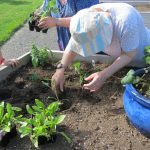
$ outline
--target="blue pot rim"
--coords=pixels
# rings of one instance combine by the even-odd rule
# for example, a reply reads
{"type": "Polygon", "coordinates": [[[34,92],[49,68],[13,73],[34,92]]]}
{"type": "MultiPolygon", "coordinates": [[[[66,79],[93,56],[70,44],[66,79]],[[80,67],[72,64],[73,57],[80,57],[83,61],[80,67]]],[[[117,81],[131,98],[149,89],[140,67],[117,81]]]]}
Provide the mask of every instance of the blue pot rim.
{"type": "Polygon", "coordinates": [[[133,97],[136,97],[133,99],[140,103],[144,105],[145,106],[149,107],[150,109],[150,99],[145,97],[138,92],[133,86],[132,84],[126,84],[126,90],[130,93],[132,93],[133,97]]]}

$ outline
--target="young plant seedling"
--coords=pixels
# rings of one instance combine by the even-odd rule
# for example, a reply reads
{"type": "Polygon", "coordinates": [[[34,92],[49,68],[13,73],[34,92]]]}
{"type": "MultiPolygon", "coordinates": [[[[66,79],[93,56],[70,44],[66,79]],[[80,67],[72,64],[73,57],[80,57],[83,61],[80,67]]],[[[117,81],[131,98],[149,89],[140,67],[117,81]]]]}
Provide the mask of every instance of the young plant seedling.
{"type": "Polygon", "coordinates": [[[129,71],[125,77],[123,77],[123,80],[122,78],[121,82],[123,85],[128,84],[133,84],[139,91],[141,93],[146,97],[149,97],[150,99],[150,80],[148,80],[144,78],[146,75],[147,74],[150,72],[150,46],[147,46],[147,48],[146,46],[144,50],[145,54],[144,58],[146,65],[147,63],[147,67],[145,68],[140,69],[136,71],[132,70],[129,71]]]}
{"type": "Polygon", "coordinates": [[[150,65],[150,46],[146,46],[144,50],[145,53],[144,60],[147,65],[150,65]]]}
{"type": "Polygon", "coordinates": [[[52,141],[56,135],[56,134],[60,134],[64,136],[69,143],[71,142],[70,138],[63,132],[61,132],[57,131],[57,126],[61,123],[62,123],[65,117],[65,115],[59,115],[55,113],[59,110],[60,102],[54,102],[49,105],[46,107],[40,100],[36,99],[35,100],[35,106],[34,104],[31,108],[28,104],[26,107],[28,114],[29,114],[33,117],[29,118],[24,118],[24,119],[21,123],[20,121],[20,126],[18,129],[21,135],[21,138],[28,136],[33,144],[37,149],[39,146],[39,138],[42,137],[46,137],[47,141],[52,141]]]}
{"type": "Polygon", "coordinates": [[[16,124],[22,117],[22,115],[18,115],[17,117],[16,113],[21,111],[21,108],[15,107],[13,107],[10,103],[6,103],[6,104],[2,101],[0,104],[0,141],[2,140],[5,135],[11,132],[12,128],[14,128],[16,124]]]}
{"type": "Polygon", "coordinates": [[[81,69],[81,62],[77,61],[78,62],[73,63],[73,68],[74,66],[75,71],[79,76],[80,85],[83,85],[85,81],[84,78],[88,76],[87,75],[84,71],[85,70],[81,69]]]}
{"type": "Polygon", "coordinates": [[[35,68],[40,66],[44,67],[43,66],[47,64],[49,60],[49,56],[48,52],[46,48],[42,48],[38,49],[35,45],[32,45],[31,53],[32,63],[33,67],[35,68]]]}
{"type": "Polygon", "coordinates": [[[59,10],[55,7],[56,5],[56,4],[55,0],[50,0],[52,1],[49,1],[48,5],[44,10],[38,9],[33,13],[31,14],[30,15],[28,23],[29,21],[29,27],[30,31],[34,31],[34,27],[36,31],[39,32],[42,30],[43,33],[47,33],[47,30],[49,29],[42,29],[38,27],[39,21],[47,16],[50,16],[52,12],[56,14],[58,11],[59,10]]]}

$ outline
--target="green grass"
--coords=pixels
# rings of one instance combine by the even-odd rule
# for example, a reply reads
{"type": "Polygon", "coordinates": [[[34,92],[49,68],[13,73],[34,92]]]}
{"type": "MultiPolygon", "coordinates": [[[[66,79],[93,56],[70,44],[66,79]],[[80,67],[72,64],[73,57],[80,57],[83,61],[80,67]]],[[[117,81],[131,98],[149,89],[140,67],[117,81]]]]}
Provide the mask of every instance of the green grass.
{"type": "Polygon", "coordinates": [[[28,18],[30,13],[32,12],[38,7],[42,4],[43,0],[0,0],[0,46],[7,40],[8,40],[13,33],[22,25],[23,25],[28,18]]]}

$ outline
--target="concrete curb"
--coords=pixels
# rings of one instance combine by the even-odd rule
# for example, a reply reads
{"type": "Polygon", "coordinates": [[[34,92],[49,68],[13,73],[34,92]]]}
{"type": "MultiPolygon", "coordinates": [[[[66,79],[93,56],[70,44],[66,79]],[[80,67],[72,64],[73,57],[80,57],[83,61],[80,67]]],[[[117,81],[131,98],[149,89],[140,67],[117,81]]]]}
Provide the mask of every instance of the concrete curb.
{"type": "MultiPolygon", "coordinates": [[[[18,58],[19,64],[19,66],[15,68],[13,68],[9,66],[4,66],[0,67],[0,82],[4,81],[10,74],[16,71],[20,68],[25,65],[29,62],[31,58],[30,56],[30,52],[27,52],[27,53],[18,58]]],[[[85,58],[80,56],[77,56],[75,59],[75,61],[78,60],[91,62],[93,60],[101,62],[99,63],[104,63],[108,64],[112,62],[115,59],[107,55],[95,55],[90,57],[85,58]]],[[[58,61],[61,59],[64,52],[62,51],[55,50],[51,50],[51,51],[53,54],[55,60],[58,61]]]]}

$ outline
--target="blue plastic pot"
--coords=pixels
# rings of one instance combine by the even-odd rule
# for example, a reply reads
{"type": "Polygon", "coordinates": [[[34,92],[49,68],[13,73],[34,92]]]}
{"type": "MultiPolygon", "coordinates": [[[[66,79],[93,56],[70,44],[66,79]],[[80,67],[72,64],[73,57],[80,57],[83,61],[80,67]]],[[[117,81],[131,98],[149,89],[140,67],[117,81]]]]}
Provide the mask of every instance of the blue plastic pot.
{"type": "Polygon", "coordinates": [[[124,104],[124,108],[127,115],[127,116],[132,124],[143,134],[148,137],[150,137],[150,99],[146,98],[143,96],[138,92],[136,90],[132,85],[133,84],[127,84],[126,87],[123,97],[124,104]]]}

